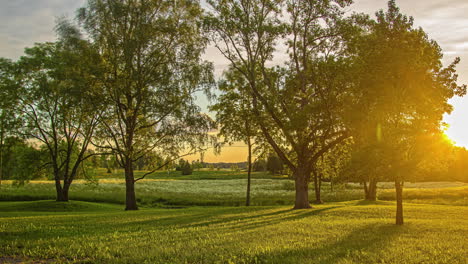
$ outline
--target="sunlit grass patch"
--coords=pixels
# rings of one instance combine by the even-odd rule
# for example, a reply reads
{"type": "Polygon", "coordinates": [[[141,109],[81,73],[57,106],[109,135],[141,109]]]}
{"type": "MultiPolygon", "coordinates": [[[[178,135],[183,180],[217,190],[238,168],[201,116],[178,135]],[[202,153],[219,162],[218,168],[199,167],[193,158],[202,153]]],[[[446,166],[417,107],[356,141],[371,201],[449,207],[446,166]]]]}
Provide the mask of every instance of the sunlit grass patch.
{"type": "MultiPolygon", "coordinates": [[[[366,204],[356,201],[315,206],[313,210],[292,210],[288,207],[195,207],[183,209],[145,209],[135,212],[125,212],[121,208],[110,206],[104,211],[49,212],[43,211],[3,212],[0,216],[0,255],[37,259],[58,259],[63,262],[116,263],[401,263],[466,263],[468,207],[405,204],[406,224],[401,227],[394,225],[394,202],[384,202],[366,204]]],[[[0,202],[0,209],[10,206],[12,202],[0,202]]],[[[30,201],[22,209],[33,207],[30,201]]],[[[42,201],[37,204],[41,206],[46,204],[42,201]]],[[[88,203],[83,203],[83,207],[89,207],[88,203]]]]}

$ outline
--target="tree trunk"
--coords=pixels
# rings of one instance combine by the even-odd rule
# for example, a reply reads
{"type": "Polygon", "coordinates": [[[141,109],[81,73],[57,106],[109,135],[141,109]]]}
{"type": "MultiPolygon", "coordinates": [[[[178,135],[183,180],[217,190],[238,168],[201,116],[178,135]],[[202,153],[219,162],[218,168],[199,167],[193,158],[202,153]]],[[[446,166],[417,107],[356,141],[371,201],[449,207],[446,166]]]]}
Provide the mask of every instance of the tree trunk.
{"type": "Polygon", "coordinates": [[[248,162],[247,181],[247,185],[246,202],[246,206],[250,206],[250,198],[251,180],[252,161],[252,147],[250,137],[248,137],[248,158],[248,162]]]}
{"type": "Polygon", "coordinates": [[[70,184],[68,184],[64,183],[64,185],[61,189],[61,190],[60,200],[58,201],[68,202],[69,200],[69,190],[70,184]]]}
{"type": "Polygon", "coordinates": [[[365,195],[365,199],[367,199],[368,195],[368,191],[367,182],[365,181],[364,180],[363,185],[365,195]]]}
{"type": "Polygon", "coordinates": [[[365,189],[365,200],[370,201],[376,201],[377,199],[377,182],[375,179],[371,179],[369,182],[369,186],[367,188],[366,183],[364,183],[365,189]]]}
{"type": "Polygon", "coordinates": [[[297,168],[296,172],[295,173],[295,205],[293,209],[307,209],[311,208],[309,201],[308,192],[308,179],[310,175],[310,173],[308,174],[305,169],[297,168]]]}
{"type": "Polygon", "coordinates": [[[67,188],[63,187],[62,188],[60,177],[59,177],[56,172],[55,178],[56,196],[56,201],[59,202],[68,202],[68,189],[69,185],[67,188]]]}
{"type": "Polygon", "coordinates": [[[404,221],[403,220],[403,198],[402,194],[403,188],[403,182],[401,182],[398,180],[395,181],[396,201],[396,206],[397,204],[396,213],[396,225],[403,225],[404,221]]]}
{"type": "Polygon", "coordinates": [[[126,205],[125,210],[138,210],[138,209],[136,201],[135,188],[134,189],[135,184],[134,180],[133,163],[131,159],[127,159],[125,165],[125,170],[126,190],[126,205]]]}
{"type": "Polygon", "coordinates": [[[321,199],[321,178],[318,173],[314,170],[313,172],[314,178],[314,183],[315,199],[314,203],[317,204],[322,204],[323,202],[321,199]]]}

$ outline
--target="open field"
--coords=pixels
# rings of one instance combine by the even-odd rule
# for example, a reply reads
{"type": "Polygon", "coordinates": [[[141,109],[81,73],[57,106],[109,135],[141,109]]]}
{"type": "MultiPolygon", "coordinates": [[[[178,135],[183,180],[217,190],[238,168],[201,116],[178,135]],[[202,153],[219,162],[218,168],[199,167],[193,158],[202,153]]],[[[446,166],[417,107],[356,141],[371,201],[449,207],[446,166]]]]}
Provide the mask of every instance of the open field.
{"type": "MultiPolygon", "coordinates": [[[[218,171],[202,171],[183,177],[178,173],[158,173],[136,184],[136,190],[141,211],[123,211],[125,188],[124,179],[101,176],[95,184],[80,179],[73,183],[70,192],[71,201],[67,203],[50,201],[56,198],[52,181],[33,181],[21,187],[13,186],[11,181],[3,181],[0,193],[0,263],[231,263],[451,263],[467,263],[468,239],[468,184],[456,182],[430,183],[408,183],[405,187],[405,226],[394,226],[395,207],[392,183],[380,183],[379,201],[375,203],[362,202],[363,191],[359,184],[334,185],[333,192],[329,183],[324,183],[322,196],[326,204],[314,206],[313,210],[290,210],[294,200],[294,183],[285,177],[274,177],[265,173],[254,173],[252,188],[252,207],[243,207],[246,181],[244,172],[218,171]]],[[[311,189],[310,200],[314,198],[311,189]]]]}
{"type": "Polygon", "coordinates": [[[118,205],[81,202],[58,203],[51,201],[35,201],[31,202],[0,202],[0,254],[4,261],[55,261],[67,263],[451,263],[467,263],[468,208],[457,206],[425,205],[405,204],[405,226],[393,225],[395,205],[391,202],[381,202],[370,204],[354,201],[315,206],[313,210],[290,210],[290,206],[264,207],[194,207],[182,209],[144,209],[139,211],[125,212],[118,205]]]}
{"type": "MultiPolygon", "coordinates": [[[[139,204],[148,207],[187,206],[240,206],[245,203],[246,181],[246,172],[218,171],[195,171],[193,175],[183,176],[178,172],[172,172],[168,176],[167,172],[158,172],[148,179],[140,181],[136,184],[136,193],[139,204]]],[[[433,183],[405,183],[404,198],[406,202],[419,203],[459,205],[468,205],[468,184],[457,182],[437,182],[433,183]]],[[[125,187],[123,177],[111,178],[104,174],[98,177],[97,184],[77,179],[72,185],[70,191],[70,199],[83,201],[112,203],[124,205],[125,187]]],[[[283,176],[272,176],[266,173],[254,173],[252,183],[252,205],[292,205],[294,200],[294,182],[283,176]]],[[[0,201],[14,201],[47,200],[55,199],[55,188],[52,181],[32,181],[21,188],[13,186],[11,181],[3,181],[0,191],[0,201]]],[[[335,185],[332,190],[330,184],[325,182],[322,188],[322,200],[326,202],[338,202],[361,199],[363,198],[363,190],[359,184],[347,184],[335,185]]],[[[378,199],[389,201],[394,200],[394,188],[392,183],[379,183],[378,199]]],[[[310,200],[314,201],[314,193],[310,189],[310,200]]],[[[136,175],[141,175],[145,172],[139,171],[136,175]]]]}
{"type": "MultiPolygon", "coordinates": [[[[146,179],[167,179],[190,180],[213,180],[244,179],[246,178],[246,171],[234,171],[226,169],[215,170],[203,169],[199,170],[194,170],[191,175],[182,175],[180,171],[157,171],[147,176],[146,179]]],[[[96,169],[95,176],[97,179],[116,178],[124,178],[124,173],[123,169],[119,169],[113,170],[110,174],[106,172],[106,169],[100,168],[96,169]]],[[[252,179],[287,179],[287,175],[272,175],[267,172],[252,172],[252,179]]],[[[134,172],[135,178],[140,177],[149,171],[137,170],[134,172]]]]}

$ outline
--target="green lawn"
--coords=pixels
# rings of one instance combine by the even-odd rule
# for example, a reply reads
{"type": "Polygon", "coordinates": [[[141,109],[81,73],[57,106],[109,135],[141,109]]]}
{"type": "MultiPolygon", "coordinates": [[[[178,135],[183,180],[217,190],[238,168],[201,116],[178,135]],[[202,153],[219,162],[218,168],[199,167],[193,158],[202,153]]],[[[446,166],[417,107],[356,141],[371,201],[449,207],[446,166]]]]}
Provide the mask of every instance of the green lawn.
{"type": "Polygon", "coordinates": [[[140,211],[124,212],[119,205],[82,202],[57,203],[52,201],[35,201],[31,202],[0,202],[0,257],[1,261],[52,261],[78,263],[451,263],[467,263],[468,208],[463,206],[421,205],[405,204],[405,226],[393,225],[395,205],[391,202],[379,202],[375,204],[367,204],[357,201],[353,201],[315,206],[313,210],[290,210],[290,206],[262,207],[195,207],[180,209],[144,208],[140,211]]]}

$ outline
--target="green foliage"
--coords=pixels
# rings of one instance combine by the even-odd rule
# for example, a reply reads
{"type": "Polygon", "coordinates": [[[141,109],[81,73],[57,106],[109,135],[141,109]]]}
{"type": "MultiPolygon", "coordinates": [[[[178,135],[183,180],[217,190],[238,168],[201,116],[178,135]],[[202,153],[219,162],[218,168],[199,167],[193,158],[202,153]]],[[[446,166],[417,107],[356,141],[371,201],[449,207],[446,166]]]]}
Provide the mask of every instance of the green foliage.
{"type": "Polygon", "coordinates": [[[3,169],[2,173],[3,179],[10,179],[21,185],[30,180],[45,177],[46,169],[45,171],[44,165],[48,159],[47,152],[40,149],[35,148],[26,142],[17,138],[7,138],[5,141],[3,153],[3,169]]]}
{"type": "Polygon", "coordinates": [[[231,171],[240,171],[239,167],[237,166],[239,165],[231,165],[230,168],[231,171]]]}
{"type": "Polygon", "coordinates": [[[431,150],[429,145],[439,136],[443,114],[450,113],[452,107],[447,100],[455,95],[463,96],[466,92],[466,86],[456,84],[455,66],[459,63],[459,58],[445,68],[441,67],[443,54],[437,43],[429,38],[421,28],[413,28],[413,18],[401,14],[394,1],[389,1],[387,12],[382,11],[376,12],[377,20],[368,24],[368,29],[357,39],[352,53],[356,55],[355,62],[357,80],[353,100],[349,105],[353,108],[348,113],[347,118],[351,120],[349,126],[356,144],[356,148],[354,160],[361,160],[362,168],[369,168],[359,174],[363,177],[374,177],[379,176],[388,179],[404,180],[407,176],[414,177],[424,166],[424,159],[431,150]]]}
{"type": "Polygon", "coordinates": [[[200,29],[200,18],[202,11],[198,3],[194,1],[178,1],[176,5],[171,1],[113,1],[89,0],[86,6],[78,11],[78,18],[84,30],[100,49],[103,60],[107,62],[104,69],[108,76],[105,88],[96,95],[107,103],[107,109],[102,116],[101,134],[103,141],[99,143],[103,148],[111,150],[116,156],[121,167],[128,167],[132,160],[139,160],[148,152],[155,152],[163,159],[177,157],[182,151],[196,149],[209,138],[206,133],[212,126],[211,120],[200,112],[200,108],[194,103],[194,92],[210,90],[213,80],[210,63],[199,59],[206,45],[207,41],[200,29]],[[131,30],[127,30],[127,24],[121,21],[131,21],[131,30]],[[116,43],[112,47],[107,43],[116,43]],[[122,131],[122,127],[129,128],[122,131]]]}
{"type": "Polygon", "coordinates": [[[181,169],[182,176],[183,175],[191,175],[193,171],[193,169],[191,165],[188,161],[185,161],[181,169]]]}
{"type": "Polygon", "coordinates": [[[16,108],[20,98],[18,93],[20,90],[18,86],[18,82],[16,80],[16,74],[17,68],[15,63],[8,59],[0,58],[0,149],[6,137],[13,136],[15,129],[20,125],[18,117],[15,113],[16,108]]]}
{"type": "Polygon", "coordinates": [[[447,177],[442,177],[442,178],[455,180],[464,182],[468,182],[468,150],[464,148],[462,148],[456,147],[454,150],[453,159],[450,163],[448,169],[447,174],[443,176],[449,176],[447,177]]]}
{"type": "Polygon", "coordinates": [[[247,144],[248,137],[253,137],[256,135],[255,118],[252,108],[252,97],[243,89],[239,89],[239,87],[247,86],[245,78],[236,71],[231,69],[223,73],[224,79],[219,83],[218,88],[221,93],[216,99],[216,104],[210,106],[210,110],[216,113],[216,120],[219,125],[219,136],[223,138],[225,142],[237,141],[241,141],[247,144]]]}
{"type": "Polygon", "coordinates": [[[25,49],[25,56],[21,57],[16,64],[16,77],[20,102],[15,109],[17,116],[22,120],[22,125],[16,132],[25,138],[35,140],[47,153],[49,158],[45,161],[53,177],[57,182],[57,199],[66,201],[69,187],[79,172],[83,161],[87,159],[90,155],[85,155],[98,121],[97,115],[102,105],[100,100],[92,95],[94,90],[99,89],[101,73],[100,68],[101,60],[91,43],[82,40],[76,28],[66,20],[61,20],[57,26],[57,31],[59,38],[58,42],[38,43],[33,47],[25,49]]]}
{"type": "Polygon", "coordinates": [[[260,172],[267,171],[267,167],[266,162],[264,159],[257,159],[253,164],[253,171],[260,172]]]}
{"type": "Polygon", "coordinates": [[[352,139],[347,139],[341,144],[336,146],[325,153],[321,157],[316,164],[316,168],[322,179],[323,180],[331,182],[345,182],[351,180],[342,176],[344,175],[349,175],[351,170],[348,165],[351,155],[351,151],[353,142],[352,139]]]}
{"type": "Polygon", "coordinates": [[[283,170],[283,163],[281,159],[278,156],[274,155],[269,155],[266,162],[266,170],[268,170],[271,174],[275,175],[276,174],[282,174],[283,170]]]}
{"type": "Polygon", "coordinates": [[[245,94],[252,98],[252,111],[263,138],[283,162],[297,181],[297,194],[296,208],[308,208],[309,204],[305,195],[312,170],[315,164],[323,154],[350,136],[343,123],[343,107],[351,93],[352,74],[351,61],[346,49],[348,40],[355,30],[354,20],[344,18],[344,9],[352,1],[289,1],[273,0],[267,1],[253,0],[247,4],[243,1],[232,0],[228,1],[208,1],[212,8],[206,20],[216,46],[221,53],[230,61],[230,67],[241,77],[242,85],[235,85],[236,94],[245,94]],[[283,52],[283,56],[290,59],[276,67],[271,67],[274,51],[283,52]],[[287,49],[277,49],[279,43],[286,43],[287,49]],[[280,13],[286,19],[279,19],[280,13]]]}
{"type": "Polygon", "coordinates": [[[193,162],[192,160],[192,168],[195,170],[200,171],[200,169],[204,168],[204,164],[198,160],[194,160],[193,162]]]}

